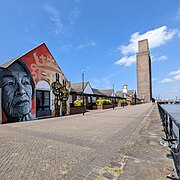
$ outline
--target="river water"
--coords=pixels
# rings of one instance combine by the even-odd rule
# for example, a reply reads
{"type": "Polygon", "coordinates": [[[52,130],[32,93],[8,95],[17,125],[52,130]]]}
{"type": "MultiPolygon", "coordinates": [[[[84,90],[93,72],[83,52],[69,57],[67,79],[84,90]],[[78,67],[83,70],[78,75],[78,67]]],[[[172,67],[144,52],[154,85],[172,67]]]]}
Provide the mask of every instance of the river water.
{"type": "Polygon", "coordinates": [[[180,104],[163,104],[161,105],[162,107],[163,108],[176,120],[180,123],[180,104]]]}

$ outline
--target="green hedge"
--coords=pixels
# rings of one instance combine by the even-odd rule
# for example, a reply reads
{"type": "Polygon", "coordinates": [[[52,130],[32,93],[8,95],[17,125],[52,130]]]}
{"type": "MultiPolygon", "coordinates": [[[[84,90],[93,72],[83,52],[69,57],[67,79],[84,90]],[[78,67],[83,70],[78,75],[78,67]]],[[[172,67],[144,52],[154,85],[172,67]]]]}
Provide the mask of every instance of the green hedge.
{"type": "Polygon", "coordinates": [[[118,104],[122,104],[127,105],[128,104],[126,100],[124,99],[120,99],[119,101],[118,99],[118,104]]]}
{"type": "Polygon", "coordinates": [[[111,100],[105,99],[98,99],[97,101],[96,99],[96,104],[99,105],[107,105],[112,104],[111,100]]]}

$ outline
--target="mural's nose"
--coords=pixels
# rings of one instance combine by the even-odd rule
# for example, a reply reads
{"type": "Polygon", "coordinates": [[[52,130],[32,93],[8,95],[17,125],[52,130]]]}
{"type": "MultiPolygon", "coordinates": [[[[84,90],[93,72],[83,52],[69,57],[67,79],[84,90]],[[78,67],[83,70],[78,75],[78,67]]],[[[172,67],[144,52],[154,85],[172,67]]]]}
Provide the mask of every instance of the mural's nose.
{"type": "Polygon", "coordinates": [[[25,91],[22,84],[21,83],[17,83],[17,88],[15,94],[17,95],[21,95],[25,94],[25,91]]]}

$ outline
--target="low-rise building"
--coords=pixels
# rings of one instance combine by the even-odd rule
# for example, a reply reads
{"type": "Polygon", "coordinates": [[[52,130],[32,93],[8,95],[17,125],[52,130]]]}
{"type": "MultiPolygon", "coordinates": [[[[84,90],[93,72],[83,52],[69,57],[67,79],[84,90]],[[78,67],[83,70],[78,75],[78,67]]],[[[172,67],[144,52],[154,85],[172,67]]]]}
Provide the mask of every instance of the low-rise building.
{"type": "Polygon", "coordinates": [[[0,116],[1,123],[5,123],[12,122],[32,120],[37,119],[43,117],[50,117],[57,116],[69,113],[69,104],[67,96],[70,90],[70,83],[65,76],[61,69],[58,65],[45,43],[43,43],[28,52],[0,66],[0,86],[1,90],[0,99],[2,100],[1,105],[0,111],[1,117],[0,116]]]}

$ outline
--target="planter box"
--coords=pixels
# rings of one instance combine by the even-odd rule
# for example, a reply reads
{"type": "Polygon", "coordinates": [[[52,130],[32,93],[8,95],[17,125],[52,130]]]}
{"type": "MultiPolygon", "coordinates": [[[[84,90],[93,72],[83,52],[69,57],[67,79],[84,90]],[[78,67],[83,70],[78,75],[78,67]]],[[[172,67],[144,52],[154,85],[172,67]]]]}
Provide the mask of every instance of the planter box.
{"type": "MultiPolygon", "coordinates": [[[[82,106],[77,106],[75,107],[70,107],[70,112],[71,116],[73,114],[78,114],[83,113],[83,109],[82,106]]],[[[86,107],[84,107],[84,112],[86,112],[86,107]]]]}
{"type": "Polygon", "coordinates": [[[127,102],[128,104],[126,105],[131,105],[131,102],[127,102]]]}
{"type": "MultiPolygon", "coordinates": [[[[118,107],[123,107],[123,105],[121,104],[118,104],[118,107]]],[[[127,104],[124,105],[125,106],[127,106],[127,104]]]]}
{"type": "Polygon", "coordinates": [[[111,104],[109,105],[97,105],[97,109],[104,109],[113,108],[113,105],[111,104]]]}
{"type": "Polygon", "coordinates": [[[97,109],[97,105],[93,105],[93,110],[97,109]]]}

